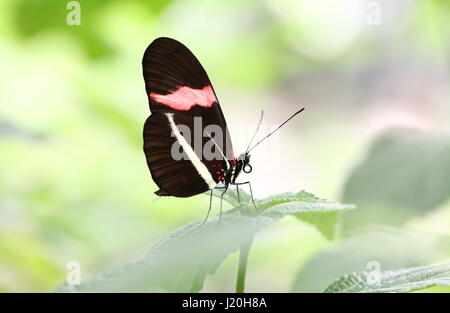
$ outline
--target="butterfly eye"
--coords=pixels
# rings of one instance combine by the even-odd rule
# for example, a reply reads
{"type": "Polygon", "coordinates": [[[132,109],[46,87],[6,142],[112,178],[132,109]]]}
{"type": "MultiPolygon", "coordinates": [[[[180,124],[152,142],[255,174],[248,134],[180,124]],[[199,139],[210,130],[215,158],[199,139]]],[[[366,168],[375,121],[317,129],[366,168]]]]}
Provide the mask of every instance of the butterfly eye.
{"type": "Polygon", "coordinates": [[[252,166],[250,164],[246,164],[245,166],[244,164],[243,170],[246,174],[247,172],[247,174],[252,172],[252,166]]]}

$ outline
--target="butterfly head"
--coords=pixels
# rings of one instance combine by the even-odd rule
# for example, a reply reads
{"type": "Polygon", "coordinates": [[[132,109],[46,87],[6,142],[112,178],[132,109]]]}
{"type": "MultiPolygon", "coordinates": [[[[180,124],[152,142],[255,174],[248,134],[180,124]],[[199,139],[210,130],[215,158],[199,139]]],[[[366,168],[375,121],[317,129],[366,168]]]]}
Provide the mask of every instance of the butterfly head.
{"type": "Polygon", "coordinates": [[[245,152],[238,157],[238,162],[239,162],[244,173],[251,173],[252,169],[252,167],[250,164],[250,154],[247,152],[245,152]]]}

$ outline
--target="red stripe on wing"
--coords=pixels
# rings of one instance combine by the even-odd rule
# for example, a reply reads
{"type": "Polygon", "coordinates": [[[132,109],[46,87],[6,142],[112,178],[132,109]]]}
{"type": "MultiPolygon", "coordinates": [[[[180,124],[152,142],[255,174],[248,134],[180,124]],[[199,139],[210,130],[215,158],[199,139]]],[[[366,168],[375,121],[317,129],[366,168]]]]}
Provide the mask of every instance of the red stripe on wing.
{"type": "Polygon", "coordinates": [[[204,107],[210,107],[217,101],[211,86],[207,86],[201,89],[195,89],[183,86],[179,88],[173,92],[169,94],[163,95],[152,92],[149,95],[153,100],[157,102],[168,106],[173,109],[185,111],[190,110],[192,106],[197,105],[204,107]]]}

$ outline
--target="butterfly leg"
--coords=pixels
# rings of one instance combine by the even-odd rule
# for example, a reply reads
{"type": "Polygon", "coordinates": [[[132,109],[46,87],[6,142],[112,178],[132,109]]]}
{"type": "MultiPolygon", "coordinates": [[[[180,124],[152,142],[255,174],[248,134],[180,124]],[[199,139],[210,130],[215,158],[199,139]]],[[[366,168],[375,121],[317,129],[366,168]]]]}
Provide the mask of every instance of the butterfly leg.
{"type": "Polygon", "coordinates": [[[239,186],[239,184],[235,184],[236,188],[237,196],[238,198],[239,210],[242,214],[241,208],[242,209],[241,205],[242,205],[240,197],[239,186]]]}
{"type": "Polygon", "coordinates": [[[207,213],[207,214],[204,220],[200,226],[203,226],[206,222],[209,216],[211,210],[212,204],[212,197],[213,193],[212,195],[213,190],[211,188],[210,195],[209,207],[207,213]]]}
{"type": "Polygon", "coordinates": [[[243,185],[248,184],[250,192],[252,203],[254,207],[256,212],[257,212],[257,208],[255,203],[254,200],[251,184],[248,180],[247,182],[239,183],[237,183],[235,184],[238,189],[239,184],[240,185],[243,185]]]}
{"type": "Polygon", "coordinates": [[[241,204],[240,195],[239,190],[239,186],[240,185],[236,184],[236,188],[237,194],[239,205],[241,204]]]}
{"type": "Polygon", "coordinates": [[[228,188],[228,186],[225,186],[224,190],[221,194],[220,201],[220,207],[219,218],[219,222],[221,222],[222,216],[222,210],[223,196],[226,192],[228,188]]]}

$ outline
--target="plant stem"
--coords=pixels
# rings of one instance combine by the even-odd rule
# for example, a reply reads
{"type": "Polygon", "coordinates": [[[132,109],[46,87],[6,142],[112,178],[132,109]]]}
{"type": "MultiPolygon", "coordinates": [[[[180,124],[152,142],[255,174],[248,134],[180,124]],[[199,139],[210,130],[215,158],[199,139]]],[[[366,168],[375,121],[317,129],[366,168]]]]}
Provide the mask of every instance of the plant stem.
{"type": "Polygon", "coordinates": [[[248,257],[249,251],[253,242],[253,234],[249,239],[249,240],[242,243],[240,247],[239,263],[238,268],[236,283],[236,287],[235,289],[236,293],[244,293],[245,289],[245,282],[247,266],[248,257]]]}

